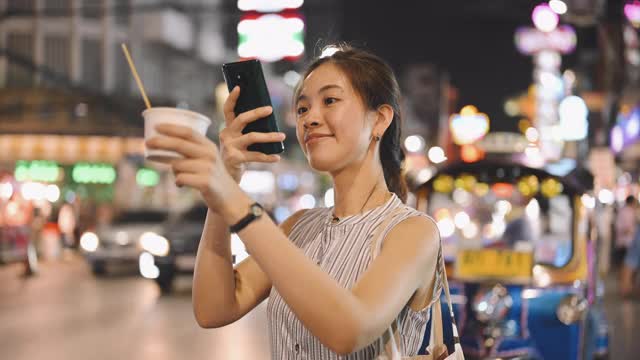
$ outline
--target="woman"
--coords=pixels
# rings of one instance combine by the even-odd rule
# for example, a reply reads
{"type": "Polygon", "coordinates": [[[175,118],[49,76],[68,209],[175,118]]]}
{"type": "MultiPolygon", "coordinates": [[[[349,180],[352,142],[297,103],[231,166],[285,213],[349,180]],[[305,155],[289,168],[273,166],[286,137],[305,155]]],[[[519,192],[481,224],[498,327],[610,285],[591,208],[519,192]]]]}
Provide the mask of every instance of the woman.
{"type": "Polygon", "coordinates": [[[343,355],[348,359],[372,359],[382,352],[381,337],[395,321],[403,355],[417,354],[429,315],[429,308],[440,291],[440,246],[437,227],[427,216],[405,205],[406,189],[401,176],[401,163],[404,157],[400,145],[399,89],[391,69],[377,57],[360,50],[343,48],[332,56],[318,59],[309,67],[296,90],[294,99],[297,119],[297,138],[312,168],[330,174],[334,183],[334,207],[299,211],[283,222],[279,228],[265,215],[253,220],[237,232],[252,256],[233,268],[231,260],[229,229],[247,216],[253,202],[238,186],[244,163],[249,162],[277,162],[279,156],[248,152],[245,148],[252,143],[282,141],[284,133],[242,135],[241,130],[246,124],[270,114],[271,108],[260,108],[236,116],[233,111],[240,89],[234,88],[225,104],[226,127],[220,134],[220,152],[214,143],[182,127],[163,125],[158,128],[163,136],[149,140],[146,146],[181,152],[186,159],[171,162],[177,185],[198,188],[210,208],[198,252],[193,284],[193,306],[197,322],[204,328],[222,327],[239,319],[267,298],[272,358],[336,359],[343,355]],[[370,235],[384,222],[384,243],[380,253],[372,262],[370,235]]]}

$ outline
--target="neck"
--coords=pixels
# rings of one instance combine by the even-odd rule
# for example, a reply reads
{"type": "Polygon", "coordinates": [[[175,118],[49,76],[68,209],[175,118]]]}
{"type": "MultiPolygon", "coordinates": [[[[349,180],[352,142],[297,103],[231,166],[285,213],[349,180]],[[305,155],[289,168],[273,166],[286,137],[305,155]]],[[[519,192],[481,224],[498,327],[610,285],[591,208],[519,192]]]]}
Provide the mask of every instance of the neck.
{"type": "MultiPolygon", "coordinates": [[[[374,166],[363,166],[358,169],[346,169],[337,174],[333,174],[334,186],[334,208],[333,213],[334,217],[341,218],[361,213],[379,206],[385,203],[389,198],[390,193],[385,182],[381,166],[378,165],[374,166]]],[[[365,163],[374,164],[378,164],[378,162],[366,161],[365,159],[365,163]]]]}

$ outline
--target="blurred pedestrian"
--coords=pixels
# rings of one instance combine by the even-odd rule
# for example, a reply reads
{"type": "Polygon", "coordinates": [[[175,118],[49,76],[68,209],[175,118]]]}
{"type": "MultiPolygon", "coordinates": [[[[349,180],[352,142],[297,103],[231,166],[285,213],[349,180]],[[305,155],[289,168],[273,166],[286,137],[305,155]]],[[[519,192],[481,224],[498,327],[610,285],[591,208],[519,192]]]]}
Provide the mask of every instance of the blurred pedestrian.
{"type": "Polygon", "coordinates": [[[74,232],[77,224],[76,213],[73,206],[69,203],[65,202],[61,207],[58,214],[58,226],[60,231],[63,250],[63,258],[68,260],[71,255],[71,249],[75,243],[74,232]]]}
{"type": "Polygon", "coordinates": [[[616,266],[620,266],[625,259],[625,255],[632,244],[637,223],[637,212],[638,202],[635,197],[630,195],[626,198],[625,203],[619,211],[615,221],[616,236],[614,256],[614,262],[616,266]]]}
{"type": "Polygon", "coordinates": [[[41,236],[46,220],[45,215],[39,207],[34,206],[32,210],[32,215],[29,224],[29,239],[27,249],[27,256],[24,262],[25,266],[25,275],[35,275],[38,271],[39,255],[41,251],[41,236]]]}
{"type": "Polygon", "coordinates": [[[633,292],[637,273],[640,266],[640,226],[637,226],[633,240],[625,256],[620,275],[620,294],[624,297],[630,296],[633,292]]]}
{"type": "Polygon", "coordinates": [[[384,334],[393,325],[404,356],[416,355],[421,345],[431,306],[439,296],[443,271],[438,229],[434,222],[423,213],[405,205],[407,189],[402,174],[403,153],[400,134],[399,87],[390,67],[378,57],[364,51],[345,47],[328,56],[318,59],[307,69],[294,95],[297,139],[312,169],[331,174],[334,188],[334,207],[300,210],[277,227],[238,185],[245,164],[249,162],[275,163],[280,156],[247,151],[247,146],[253,143],[284,141],[283,133],[242,133],[243,126],[271,114],[272,108],[259,108],[238,115],[233,111],[242,88],[234,88],[224,105],[226,126],[220,134],[220,146],[186,128],[170,125],[157,126],[160,136],[146,142],[147,147],[177,151],[185,157],[171,162],[177,184],[198,189],[207,203],[209,210],[198,252],[194,275],[193,302],[196,319],[202,327],[220,327],[234,322],[269,297],[267,308],[272,358],[338,359],[347,354],[350,359],[372,359],[388,353],[384,334]],[[237,232],[251,256],[232,268],[229,232],[237,232]],[[380,254],[372,260],[372,241],[377,233],[384,242],[380,254]]]}

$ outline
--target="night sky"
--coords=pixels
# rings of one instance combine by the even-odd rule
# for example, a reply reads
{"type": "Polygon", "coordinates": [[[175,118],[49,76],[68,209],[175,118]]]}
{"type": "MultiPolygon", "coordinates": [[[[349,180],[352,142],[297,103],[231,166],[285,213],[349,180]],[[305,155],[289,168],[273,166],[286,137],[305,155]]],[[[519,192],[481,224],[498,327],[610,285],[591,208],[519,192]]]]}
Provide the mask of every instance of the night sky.
{"type": "Polygon", "coordinates": [[[484,1],[476,0],[442,1],[395,1],[393,6],[373,6],[371,1],[351,0],[345,2],[343,39],[371,50],[384,58],[399,72],[406,64],[418,62],[432,62],[449,73],[452,83],[459,91],[458,109],[465,104],[473,104],[489,115],[492,121],[492,130],[515,130],[517,119],[510,118],[504,113],[503,104],[506,98],[526,90],[532,80],[532,58],[517,52],[513,39],[516,28],[520,26],[532,26],[530,18],[531,9],[539,2],[516,0],[498,0],[484,1]]]}

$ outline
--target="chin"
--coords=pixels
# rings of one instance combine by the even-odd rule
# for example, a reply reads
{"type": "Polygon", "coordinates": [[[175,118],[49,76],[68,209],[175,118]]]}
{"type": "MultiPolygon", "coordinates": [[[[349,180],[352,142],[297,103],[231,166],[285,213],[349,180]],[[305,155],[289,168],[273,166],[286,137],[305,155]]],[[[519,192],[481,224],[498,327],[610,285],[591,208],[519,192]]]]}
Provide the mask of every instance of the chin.
{"type": "Polygon", "coordinates": [[[328,172],[330,173],[339,166],[338,159],[334,156],[315,156],[307,155],[308,162],[311,168],[317,171],[324,172],[328,172]]]}

